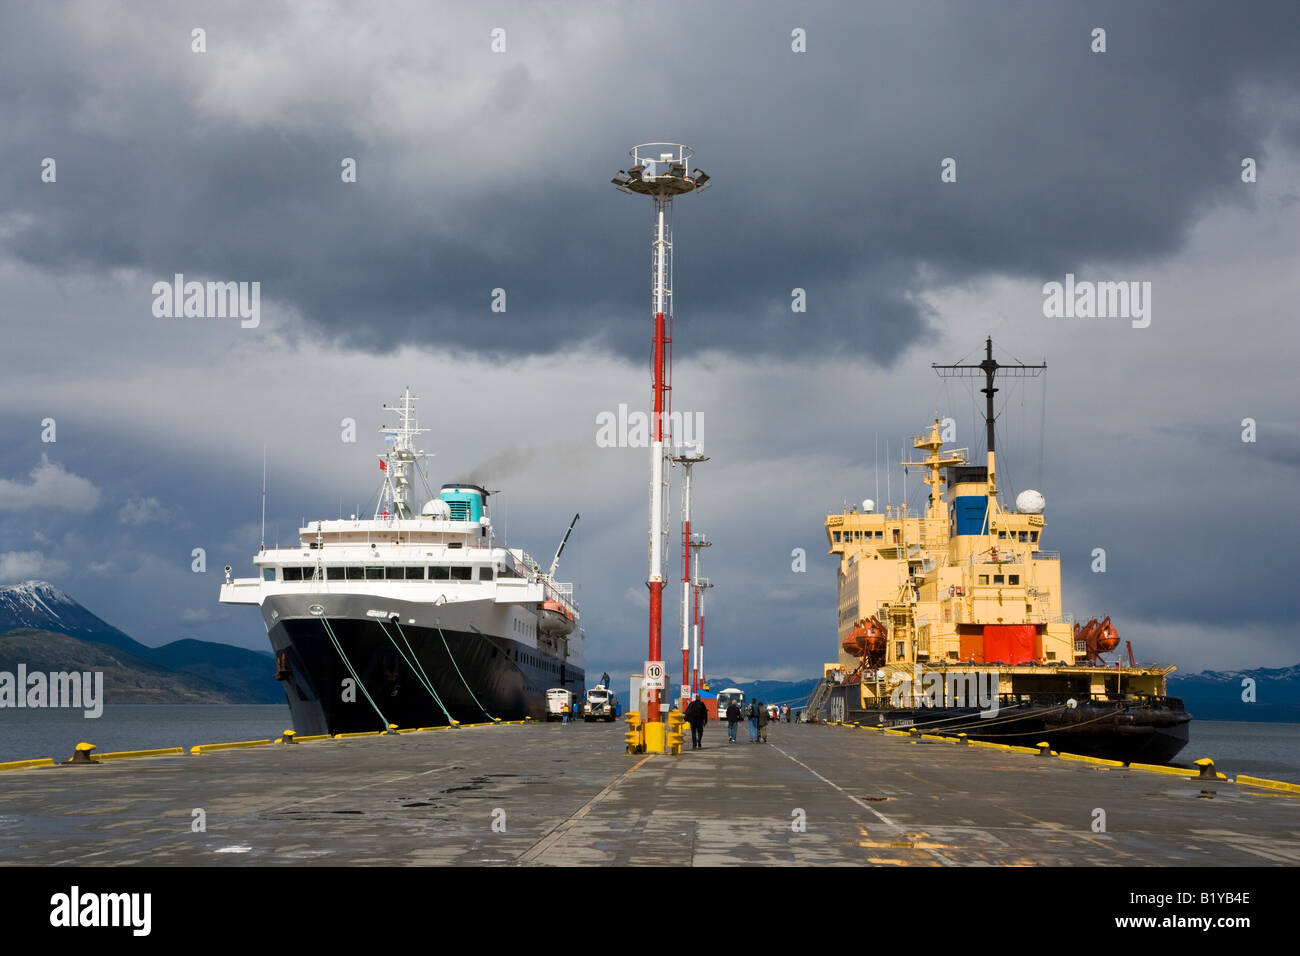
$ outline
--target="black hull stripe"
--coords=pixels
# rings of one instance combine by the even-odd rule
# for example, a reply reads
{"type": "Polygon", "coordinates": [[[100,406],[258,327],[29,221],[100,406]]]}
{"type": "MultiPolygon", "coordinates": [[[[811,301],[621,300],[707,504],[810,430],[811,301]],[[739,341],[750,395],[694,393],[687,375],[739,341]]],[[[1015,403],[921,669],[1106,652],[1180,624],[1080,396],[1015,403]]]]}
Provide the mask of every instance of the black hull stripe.
{"type": "MultiPolygon", "coordinates": [[[[545,690],[561,686],[580,696],[586,683],[583,668],[567,665],[511,639],[467,632],[406,627],[402,629],[419,663],[453,719],[464,724],[486,720],[484,710],[500,720],[545,719],[545,690]]],[[[318,618],[281,621],[268,634],[275,654],[284,654],[290,674],[284,685],[297,734],[362,732],[382,729],[377,715],[358,688],[345,700],[345,678],[351,677],[318,618]]],[[[331,626],[359,678],[390,722],[402,727],[445,726],[447,718],[411,667],[400,656],[376,621],[331,619],[331,626]]]]}

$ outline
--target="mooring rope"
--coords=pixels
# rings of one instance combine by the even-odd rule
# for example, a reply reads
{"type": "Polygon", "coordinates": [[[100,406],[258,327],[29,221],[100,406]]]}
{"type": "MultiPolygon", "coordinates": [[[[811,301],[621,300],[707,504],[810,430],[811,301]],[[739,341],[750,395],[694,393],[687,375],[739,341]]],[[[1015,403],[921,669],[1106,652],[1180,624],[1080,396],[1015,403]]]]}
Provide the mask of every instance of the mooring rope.
{"type": "Polygon", "coordinates": [[[455,670],[460,678],[471,698],[485,716],[494,723],[499,721],[486,710],[478,700],[461,672],[459,667],[456,662],[444,634],[439,626],[435,624],[437,630],[455,670]]]}
{"type": "Polygon", "coordinates": [[[402,631],[398,622],[393,622],[411,654],[410,659],[385,628],[382,620],[378,620],[379,625],[398,653],[407,664],[415,675],[417,679],[428,692],[447,718],[449,724],[454,726],[455,722],[440,698],[416,657],[412,647],[402,631]]]}
{"type": "Polygon", "coordinates": [[[343,650],[327,619],[321,614],[320,619],[334,647],[339,654],[349,672],[374,710],[381,720],[385,731],[389,729],[389,722],[371,696],[343,650]]]}

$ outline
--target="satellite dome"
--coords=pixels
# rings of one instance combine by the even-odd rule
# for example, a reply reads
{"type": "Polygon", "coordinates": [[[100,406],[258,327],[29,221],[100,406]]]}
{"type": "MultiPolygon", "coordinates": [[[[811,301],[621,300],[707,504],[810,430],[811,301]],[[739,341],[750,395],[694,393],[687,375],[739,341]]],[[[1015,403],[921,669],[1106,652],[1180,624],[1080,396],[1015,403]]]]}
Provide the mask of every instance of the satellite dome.
{"type": "Polygon", "coordinates": [[[1045,507],[1045,498],[1041,493],[1035,490],[1030,489],[1022,492],[1016,497],[1016,510],[1021,513],[1030,514],[1041,514],[1045,507]]]}
{"type": "Polygon", "coordinates": [[[451,513],[449,504],[440,498],[435,498],[426,502],[422,509],[421,514],[425,516],[443,520],[449,519],[451,513]]]}
{"type": "Polygon", "coordinates": [[[872,513],[874,506],[874,501],[871,499],[864,499],[862,503],[862,509],[864,513],[872,513]]]}

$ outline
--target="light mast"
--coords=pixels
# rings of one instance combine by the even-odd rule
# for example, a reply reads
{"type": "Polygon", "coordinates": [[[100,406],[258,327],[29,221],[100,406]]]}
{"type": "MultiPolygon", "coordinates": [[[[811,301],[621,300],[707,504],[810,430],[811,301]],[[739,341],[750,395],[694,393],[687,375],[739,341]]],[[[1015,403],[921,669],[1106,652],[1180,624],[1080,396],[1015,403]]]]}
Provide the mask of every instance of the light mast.
{"type": "MultiPolygon", "coordinates": [[[[699,168],[688,173],[688,163],[695,153],[690,147],[673,143],[640,144],[629,151],[633,161],[628,171],[621,170],[611,181],[621,191],[653,198],[655,206],[655,224],[651,266],[653,330],[652,385],[653,410],[650,467],[649,564],[649,623],[648,660],[662,661],[662,594],[664,583],[665,521],[668,477],[664,427],[670,389],[672,305],[672,243],[669,212],[674,197],[704,188],[711,178],[699,168]]],[[[662,753],[666,745],[658,690],[649,691],[645,750],[662,753]]]]}
{"type": "Polygon", "coordinates": [[[680,612],[683,698],[696,689],[696,682],[692,677],[690,664],[691,652],[691,550],[692,546],[691,527],[691,507],[692,469],[694,465],[709,460],[702,453],[699,443],[681,446],[677,454],[672,457],[672,461],[682,465],[684,471],[682,489],[682,591],[680,612]]]}

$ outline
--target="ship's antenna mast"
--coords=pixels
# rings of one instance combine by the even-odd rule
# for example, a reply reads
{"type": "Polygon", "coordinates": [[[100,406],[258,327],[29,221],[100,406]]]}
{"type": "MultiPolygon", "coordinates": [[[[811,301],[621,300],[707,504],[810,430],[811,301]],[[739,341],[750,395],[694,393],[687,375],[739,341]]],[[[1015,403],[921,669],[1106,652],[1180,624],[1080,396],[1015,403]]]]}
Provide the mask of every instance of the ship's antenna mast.
{"type": "MultiPolygon", "coordinates": [[[[655,228],[652,249],[652,306],[653,324],[652,397],[654,410],[650,478],[649,555],[649,620],[648,661],[662,661],[662,599],[666,535],[665,518],[667,501],[668,463],[665,451],[665,416],[671,370],[670,346],[673,316],[671,210],[674,197],[706,188],[711,178],[700,169],[689,170],[689,164],[695,152],[689,147],[678,143],[654,143],[637,145],[630,152],[633,162],[627,171],[621,170],[611,181],[621,192],[651,197],[655,204],[655,228]]],[[[646,751],[664,753],[666,744],[660,706],[660,692],[656,688],[648,691],[646,751]]]]}
{"type": "Polygon", "coordinates": [[[265,522],[266,500],[267,472],[267,450],[264,443],[263,454],[263,472],[262,495],[261,536],[260,552],[265,550],[265,522]]]}
{"type": "Polygon", "coordinates": [[[931,365],[941,377],[977,377],[983,374],[986,386],[981,390],[986,397],[985,423],[986,421],[988,496],[993,499],[997,492],[995,465],[994,395],[998,390],[994,385],[995,376],[1001,371],[1005,377],[1036,377],[1046,369],[1046,364],[1032,365],[1003,365],[993,358],[991,336],[986,338],[986,357],[979,365],[931,365]]]}
{"type": "Polygon", "coordinates": [[[396,411],[398,415],[398,427],[385,426],[380,429],[385,441],[393,447],[380,457],[380,466],[385,474],[384,483],[376,509],[375,519],[379,519],[386,503],[392,502],[392,518],[405,519],[413,516],[409,500],[415,485],[412,480],[417,460],[426,457],[426,453],[416,448],[414,442],[418,435],[429,430],[418,427],[414,407],[417,398],[411,395],[409,385],[404,392],[400,406],[393,408],[385,404],[381,407],[387,411],[396,411]]]}

